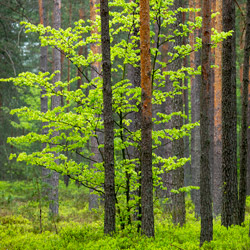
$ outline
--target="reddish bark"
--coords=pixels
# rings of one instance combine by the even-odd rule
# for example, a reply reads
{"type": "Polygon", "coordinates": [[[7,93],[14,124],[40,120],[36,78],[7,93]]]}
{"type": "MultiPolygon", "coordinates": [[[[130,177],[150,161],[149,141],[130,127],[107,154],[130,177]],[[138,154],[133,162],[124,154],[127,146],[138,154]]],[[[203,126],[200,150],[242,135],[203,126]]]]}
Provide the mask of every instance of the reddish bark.
{"type": "MultiPolygon", "coordinates": [[[[218,216],[221,212],[222,188],[221,164],[222,158],[222,43],[219,43],[215,49],[215,64],[219,67],[214,69],[214,162],[213,166],[214,170],[213,181],[213,204],[214,214],[218,216]]],[[[215,28],[218,32],[222,32],[222,14],[216,16],[215,23],[215,28]]],[[[215,12],[219,12],[222,13],[222,3],[220,0],[216,0],[215,12]]]]}
{"type": "Polygon", "coordinates": [[[142,139],[141,148],[141,163],[142,167],[141,172],[141,189],[142,193],[141,196],[142,218],[142,233],[149,237],[154,237],[154,225],[153,202],[153,191],[152,168],[152,101],[152,90],[151,75],[150,34],[150,18],[149,14],[150,10],[149,5],[149,0],[140,0],[140,38],[141,60],[141,85],[142,97],[141,95],[142,103],[142,120],[141,135],[142,139]]]}

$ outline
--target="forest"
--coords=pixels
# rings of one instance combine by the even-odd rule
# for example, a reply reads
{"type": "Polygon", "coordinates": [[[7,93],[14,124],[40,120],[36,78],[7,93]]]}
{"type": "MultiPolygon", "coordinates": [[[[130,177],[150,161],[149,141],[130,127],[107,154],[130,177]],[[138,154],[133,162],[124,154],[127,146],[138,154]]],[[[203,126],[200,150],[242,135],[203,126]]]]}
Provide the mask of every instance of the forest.
{"type": "Polygon", "coordinates": [[[49,0],[0,0],[0,249],[209,249],[250,249],[250,32],[250,0],[49,0]]]}

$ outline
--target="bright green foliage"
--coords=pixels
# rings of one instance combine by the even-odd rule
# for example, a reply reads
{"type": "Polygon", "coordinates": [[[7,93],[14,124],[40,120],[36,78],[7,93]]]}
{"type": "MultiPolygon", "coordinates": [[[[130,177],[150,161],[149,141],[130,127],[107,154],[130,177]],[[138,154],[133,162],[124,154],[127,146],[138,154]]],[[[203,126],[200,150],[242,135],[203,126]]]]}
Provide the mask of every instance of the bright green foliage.
{"type": "MultiPolygon", "coordinates": [[[[94,168],[90,169],[89,160],[92,155],[87,145],[92,137],[97,138],[97,131],[103,131],[102,110],[103,106],[102,93],[102,81],[101,77],[86,80],[77,91],[69,91],[67,86],[75,83],[77,78],[73,79],[69,82],[56,82],[54,86],[51,82],[55,74],[26,72],[18,75],[18,77],[0,81],[11,81],[18,86],[27,86],[36,91],[42,86],[46,88],[48,97],[55,95],[55,87],[60,86],[61,90],[56,93],[67,101],[65,106],[56,108],[45,113],[42,113],[32,105],[13,110],[11,114],[17,114],[22,121],[29,122],[36,121],[41,122],[47,122],[48,134],[41,134],[33,132],[23,136],[8,138],[10,144],[28,146],[36,142],[45,143],[46,147],[41,151],[30,153],[22,152],[18,156],[12,154],[11,158],[17,157],[17,161],[23,161],[28,164],[46,167],[79,180],[84,186],[95,188],[97,193],[103,193],[104,174],[102,162],[95,163],[94,168]],[[58,136],[51,136],[55,130],[60,132],[58,136]],[[82,156],[82,161],[77,160],[76,154],[82,156]],[[55,157],[60,160],[59,166],[55,162],[55,157]],[[53,152],[59,153],[57,157],[53,152]]],[[[132,35],[134,27],[139,25],[139,18],[137,6],[134,2],[129,3],[119,0],[110,1],[111,12],[110,31],[112,45],[111,49],[113,92],[113,110],[116,123],[115,131],[115,155],[116,187],[118,206],[123,209],[125,198],[124,194],[126,190],[124,183],[126,173],[130,175],[130,191],[138,189],[138,177],[134,166],[140,159],[126,158],[122,157],[122,150],[126,150],[129,146],[138,147],[140,139],[140,131],[132,132],[129,127],[132,121],[125,118],[129,112],[138,112],[138,105],[140,101],[140,88],[135,88],[126,77],[128,63],[137,68],[139,63],[138,51],[136,47],[136,42],[139,38],[139,34],[136,36],[132,35]],[[131,104],[134,99],[136,104],[131,104]]],[[[193,49],[190,45],[175,46],[175,53],[168,53],[168,62],[163,62],[158,59],[161,54],[161,47],[164,43],[175,40],[175,36],[187,36],[197,28],[201,28],[201,17],[196,18],[195,23],[189,22],[181,25],[181,30],[174,31],[174,36],[167,34],[168,25],[175,22],[175,12],[168,10],[173,1],[162,1],[151,0],[152,9],[150,13],[152,25],[159,24],[159,33],[157,39],[153,27],[151,32],[152,42],[151,52],[152,56],[153,105],[158,105],[165,101],[167,97],[172,97],[177,94],[182,94],[183,89],[182,82],[186,77],[200,73],[200,69],[187,68],[183,67],[176,72],[163,70],[167,65],[179,57],[183,58],[201,47],[201,40],[198,39],[193,49]],[[172,92],[166,92],[161,90],[166,84],[166,75],[173,82],[174,88],[172,92]]],[[[49,26],[45,28],[41,25],[36,26],[25,22],[27,32],[35,32],[39,33],[42,46],[49,46],[56,47],[77,67],[89,68],[95,61],[101,61],[101,54],[94,54],[90,49],[87,56],[78,55],[78,47],[91,45],[100,46],[100,34],[92,32],[97,27],[100,32],[100,20],[98,17],[96,22],[91,24],[82,20],[76,22],[74,28],[55,30],[49,26]]],[[[174,140],[189,135],[192,128],[200,124],[196,123],[183,125],[182,129],[165,129],[153,131],[153,148],[159,147],[162,139],[174,140]]],[[[168,171],[184,165],[189,159],[178,159],[174,157],[165,159],[153,153],[153,164],[162,163],[163,169],[154,167],[154,186],[162,185],[161,180],[158,176],[164,171],[168,171]]],[[[184,115],[180,112],[169,115],[158,113],[154,123],[166,123],[175,115],[184,115]]],[[[214,41],[218,42],[229,34],[219,34],[215,32],[214,41]]],[[[137,198],[130,200],[128,205],[132,214],[137,198]]],[[[181,8],[176,12],[198,11],[193,9],[181,8]]],[[[178,191],[187,191],[191,188],[184,188],[178,191]]],[[[99,142],[99,150],[104,146],[99,142]]]]}

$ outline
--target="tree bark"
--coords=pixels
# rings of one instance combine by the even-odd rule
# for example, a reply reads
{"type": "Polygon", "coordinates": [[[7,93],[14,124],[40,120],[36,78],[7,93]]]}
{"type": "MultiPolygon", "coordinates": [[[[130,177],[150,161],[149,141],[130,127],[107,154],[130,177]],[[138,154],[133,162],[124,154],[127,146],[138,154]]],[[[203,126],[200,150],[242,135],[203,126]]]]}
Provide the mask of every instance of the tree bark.
{"type": "Polygon", "coordinates": [[[249,69],[250,46],[250,0],[248,0],[247,3],[246,27],[245,41],[244,50],[244,57],[243,76],[243,80],[242,103],[242,110],[241,133],[241,146],[240,151],[241,155],[240,160],[240,174],[239,197],[239,224],[243,223],[245,219],[246,192],[247,190],[247,160],[248,142],[247,133],[248,127],[247,129],[248,112],[247,114],[248,108],[248,101],[249,69]]]}
{"type": "MultiPolygon", "coordinates": [[[[52,190],[49,196],[50,204],[49,203],[50,211],[54,217],[55,216],[59,214],[58,208],[59,210],[58,196],[59,174],[60,173],[54,172],[56,171],[51,171],[51,177],[50,182],[52,190]]],[[[56,48],[53,48],[53,61],[54,69],[52,70],[56,71],[59,70],[60,72],[56,74],[54,78],[53,79],[53,83],[57,82],[61,80],[61,55],[60,51],[56,48]]],[[[61,26],[61,0],[54,0],[53,18],[53,28],[58,30],[61,26]]],[[[55,95],[51,97],[51,108],[52,110],[57,107],[61,106],[61,97],[55,95]]],[[[59,131],[55,131],[52,136],[54,137],[59,136],[59,131]]],[[[53,90],[57,93],[60,89],[60,87],[57,87],[53,90]]],[[[59,164],[59,160],[57,159],[55,160],[56,164],[59,164]]],[[[57,157],[59,153],[54,153],[54,156],[57,157]]]]}
{"type": "MultiPolygon", "coordinates": [[[[213,175],[213,208],[215,216],[219,215],[221,212],[222,190],[222,171],[221,167],[222,161],[222,45],[220,42],[215,49],[215,65],[218,65],[218,68],[214,68],[214,159],[213,170],[214,168],[213,175]]],[[[215,22],[215,28],[218,32],[222,32],[222,16],[217,14],[215,22]]],[[[215,12],[219,12],[222,13],[222,1],[218,0],[215,0],[216,6],[215,12]]]]}
{"type": "MultiPolygon", "coordinates": [[[[72,19],[72,3],[73,2],[69,1],[69,27],[71,27],[72,19]]],[[[69,83],[70,79],[70,60],[67,60],[67,80],[69,83]]],[[[68,186],[70,181],[70,177],[67,175],[62,176],[64,177],[64,183],[67,188],[68,186]]],[[[67,89],[67,91],[70,91],[70,84],[68,84],[67,89]]],[[[67,150],[65,153],[66,157],[67,155],[68,157],[69,153],[67,150]]],[[[61,97],[62,99],[62,107],[63,105],[63,96],[61,97]]],[[[69,100],[67,100],[67,105],[69,105],[69,100]]],[[[67,109],[67,112],[69,112],[69,106],[67,109]]],[[[81,79],[77,80],[79,81],[80,80],[81,82],[81,79]]],[[[63,69],[62,67],[62,71],[63,73],[63,69]]]]}
{"type": "MultiPolygon", "coordinates": [[[[201,155],[200,134],[200,127],[196,126],[191,132],[191,167],[192,185],[200,187],[200,159],[201,155]]],[[[200,96],[201,76],[198,75],[191,78],[191,119],[192,123],[199,122],[200,120],[200,96]]],[[[191,197],[195,205],[195,214],[197,218],[200,214],[200,190],[191,190],[191,197]]],[[[196,52],[192,52],[190,56],[190,67],[197,68],[201,63],[201,52],[200,50],[196,52]]],[[[195,3],[191,0],[189,0],[189,8],[201,8],[201,0],[196,0],[195,3]]],[[[195,37],[200,37],[200,31],[196,30],[194,34],[190,34],[190,43],[193,48],[195,37]]],[[[190,12],[190,21],[194,21],[194,13],[190,12]]]]}
{"type": "MultiPolygon", "coordinates": [[[[166,194],[166,198],[168,198],[166,205],[166,210],[169,212],[173,211],[172,210],[172,196],[171,189],[173,188],[172,175],[172,171],[168,171],[170,172],[164,172],[163,175],[163,186],[168,188],[167,189],[166,194]]],[[[172,98],[166,96],[166,100],[164,104],[164,108],[163,113],[170,115],[173,111],[172,98]]],[[[162,150],[165,158],[168,158],[172,156],[172,141],[168,140],[165,140],[166,146],[164,147],[164,151],[162,150]]],[[[170,44],[167,43],[163,44],[162,49],[163,60],[167,65],[167,63],[170,58],[169,59],[167,55],[169,48],[170,50],[169,45],[170,44]]],[[[169,92],[173,91],[173,87],[171,83],[170,84],[169,76],[167,76],[166,79],[166,83],[165,92],[169,92]]],[[[168,123],[164,124],[164,129],[172,129],[172,118],[168,123]]],[[[166,68],[162,70],[164,71],[169,69],[167,68],[166,68]]]]}
{"type": "Polygon", "coordinates": [[[102,55],[103,84],[103,96],[104,108],[103,112],[104,122],[104,160],[105,178],[104,183],[105,199],[104,232],[106,234],[111,234],[115,232],[115,199],[116,201],[115,192],[115,182],[114,159],[114,124],[112,108],[111,68],[110,49],[109,22],[109,13],[108,0],[101,0],[100,3],[101,25],[101,33],[102,55]]]}
{"type": "MultiPolygon", "coordinates": [[[[93,137],[91,137],[90,144],[91,152],[94,153],[90,166],[92,168],[94,168],[93,163],[96,162],[102,162],[102,157],[100,151],[99,153],[97,138],[93,137]]],[[[98,203],[98,195],[91,193],[95,190],[90,189],[89,202],[89,210],[93,209],[98,208],[99,204],[98,203]]],[[[100,2],[97,0],[90,0],[90,18],[91,22],[96,20],[97,12],[96,14],[97,8],[97,4],[100,2]]],[[[91,66],[91,79],[93,79],[99,76],[99,72],[101,71],[101,67],[100,62],[95,61],[91,66]]],[[[95,54],[100,53],[100,47],[95,44],[91,44],[91,49],[94,55],[95,54]]],[[[100,142],[102,136],[100,132],[96,132],[96,133],[100,142]]],[[[97,29],[90,31],[93,33],[97,33],[97,29]]]]}
{"type": "MultiPolygon", "coordinates": [[[[185,78],[184,81],[184,85],[186,88],[183,92],[184,106],[185,108],[184,109],[186,117],[186,118],[184,121],[185,124],[188,124],[190,115],[189,114],[189,93],[188,82],[188,78],[185,78]]],[[[189,160],[185,165],[184,168],[184,186],[187,186],[192,185],[191,182],[191,165],[189,160]]],[[[184,156],[185,158],[189,158],[190,156],[190,136],[186,136],[185,138],[184,136],[184,156]]],[[[183,65],[184,67],[188,67],[188,57],[185,57],[183,60],[183,65]]],[[[185,23],[186,21],[186,15],[185,11],[182,15],[182,22],[185,23]]],[[[183,43],[185,46],[188,42],[188,41],[187,37],[183,37],[183,43]]]]}
{"type": "MultiPolygon", "coordinates": [[[[250,195],[250,150],[248,150],[247,153],[247,195],[250,195]]],[[[250,124],[250,115],[248,115],[247,120],[247,128],[248,126],[247,133],[248,149],[250,149],[250,128],[249,130],[250,124]]],[[[250,84],[248,84],[248,114],[250,114],[250,84]]],[[[250,72],[249,74],[249,79],[250,77],[250,72]]]]}
{"type": "MultiPolygon", "coordinates": [[[[177,225],[178,223],[181,227],[185,222],[186,213],[185,208],[185,195],[183,191],[179,193],[172,193],[172,215],[173,223],[177,225]]],[[[172,177],[173,187],[176,191],[184,186],[184,167],[179,167],[172,172],[172,177]]],[[[173,140],[172,145],[172,155],[177,157],[179,159],[184,157],[184,137],[177,140],[173,140]]],[[[183,95],[175,95],[172,101],[172,108],[173,112],[183,112],[183,95]]],[[[173,129],[180,129],[183,125],[183,117],[174,115],[172,119],[172,125],[173,129]]],[[[178,58],[171,63],[169,67],[170,71],[177,71],[181,68],[182,64],[181,58],[178,58]]],[[[174,31],[179,29],[179,25],[182,20],[182,15],[179,11],[176,15],[176,19],[175,23],[170,26],[170,31],[174,31]]],[[[169,45],[169,51],[173,53],[175,52],[174,47],[182,45],[182,39],[179,35],[175,38],[175,42],[171,42],[169,45]]],[[[181,0],[176,0],[173,6],[171,6],[171,10],[175,11],[181,7],[181,0]]],[[[173,87],[177,92],[182,83],[180,79],[174,80],[179,82],[177,87],[175,82],[172,82],[173,87]]]]}
{"type": "Polygon", "coordinates": [[[149,14],[150,10],[149,5],[149,0],[140,0],[140,38],[141,60],[141,94],[142,110],[141,137],[142,141],[141,146],[141,162],[142,166],[141,173],[141,189],[142,193],[141,195],[142,217],[142,233],[149,237],[154,237],[154,225],[153,202],[153,190],[152,167],[152,101],[152,90],[151,75],[150,34],[150,18],[149,14]]]}
{"type": "MultiPolygon", "coordinates": [[[[135,169],[137,176],[137,180],[139,184],[139,186],[137,190],[134,191],[135,195],[137,195],[139,199],[137,204],[136,205],[136,211],[134,215],[136,221],[141,221],[141,151],[141,142],[139,139],[137,142],[137,147],[129,147],[128,151],[130,155],[134,158],[139,160],[139,162],[135,164],[135,169]]],[[[131,65],[128,65],[128,78],[131,82],[133,88],[141,87],[141,67],[135,67],[131,65]]],[[[135,132],[141,129],[141,104],[137,105],[138,111],[128,115],[128,119],[132,120],[131,128],[130,128],[132,132],[135,132]]],[[[137,27],[134,23],[133,27],[133,31],[132,35],[134,36],[138,36],[139,32],[139,27],[137,27]]],[[[140,42],[138,39],[136,42],[135,50],[140,50],[140,42]]],[[[136,105],[137,100],[132,100],[132,105],[136,105]]],[[[140,231],[141,225],[142,224],[138,223],[138,231],[140,231]]],[[[136,14],[136,7],[134,7],[134,10],[136,14]]],[[[141,55],[137,51],[137,56],[141,55]]],[[[131,3],[134,0],[130,0],[131,3]]],[[[139,6],[139,3],[136,4],[139,6]]],[[[140,62],[137,63],[140,65],[140,62]]]]}
{"type": "Polygon", "coordinates": [[[210,89],[211,79],[211,70],[210,68],[211,62],[211,2],[212,1],[209,0],[203,1],[202,8],[203,23],[202,28],[202,83],[200,95],[200,125],[201,147],[201,173],[200,178],[201,212],[201,226],[200,245],[202,246],[205,241],[210,242],[213,238],[213,223],[212,210],[211,187],[211,164],[209,154],[210,149],[209,120],[210,89]]]}
{"type": "MultiPolygon", "coordinates": [[[[247,195],[250,195],[250,150],[248,150],[247,153],[247,195]]],[[[250,124],[250,115],[248,115],[247,120],[247,128],[248,126],[247,133],[248,149],[250,149],[250,128],[249,130],[250,124]]],[[[248,84],[248,114],[250,114],[250,84],[248,84]]],[[[250,71],[249,73],[249,80],[250,78],[250,71]]]]}
{"type": "MultiPolygon", "coordinates": [[[[43,196],[47,199],[51,189],[49,179],[50,181],[50,169],[43,167],[42,170],[42,177],[44,185],[43,186],[43,196]]],[[[48,70],[47,64],[48,50],[47,46],[43,47],[41,47],[40,52],[40,71],[44,73],[48,70]]],[[[45,0],[39,0],[38,2],[39,6],[39,10],[40,24],[42,24],[47,27],[46,13],[45,4],[45,0]]],[[[46,113],[48,110],[48,97],[44,95],[46,95],[46,89],[43,87],[41,87],[41,94],[40,98],[41,104],[41,112],[46,113]]],[[[47,123],[43,122],[42,125],[42,134],[46,134],[48,133],[48,129],[43,127],[47,125],[47,123]]],[[[43,149],[47,146],[44,142],[42,145],[42,149],[43,149]]]]}
{"type": "MultiPolygon", "coordinates": [[[[237,151],[236,136],[237,138],[236,129],[236,93],[235,64],[235,35],[232,36],[223,41],[222,58],[222,181],[223,185],[222,194],[222,213],[221,224],[227,227],[238,223],[238,200],[237,177],[237,151]]],[[[235,2],[232,0],[223,0],[223,31],[227,32],[235,29],[235,2]]]]}

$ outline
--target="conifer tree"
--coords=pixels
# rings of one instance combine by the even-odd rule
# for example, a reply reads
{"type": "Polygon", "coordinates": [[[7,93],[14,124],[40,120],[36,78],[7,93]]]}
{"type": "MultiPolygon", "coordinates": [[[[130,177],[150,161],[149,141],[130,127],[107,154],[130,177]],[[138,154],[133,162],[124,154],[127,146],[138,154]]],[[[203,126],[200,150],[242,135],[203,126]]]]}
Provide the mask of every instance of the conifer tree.
{"type": "MultiPolygon", "coordinates": [[[[219,43],[215,49],[215,63],[218,67],[214,69],[214,153],[213,176],[213,210],[215,215],[219,215],[221,212],[222,188],[221,164],[222,150],[221,139],[222,141],[222,119],[221,115],[222,109],[221,111],[222,99],[221,101],[222,95],[222,43],[219,43]]],[[[216,16],[215,24],[215,28],[218,32],[222,32],[222,14],[216,16]]],[[[222,13],[222,1],[219,0],[215,0],[215,11],[222,13]]]]}
{"type": "Polygon", "coordinates": [[[201,167],[200,184],[201,206],[201,224],[200,245],[202,246],[205,241],[211,241],[213,238],[213,225],[212,208],[211,185],[211,164],[209,154],[210,147],[209,128],[209,110],[210,96],[211,72],[210,66],[211,64],[211,0],[206,0],[208,1],[203,1],[202,8],[202,15],[203,19],[202,28],[202,63],[201,67],[202,81],[200,96],[200,120],[201,156],[201,167]]]}
{"type": "Polygon", "coordinates": [[[104,162],[105,178],[104,183],[105,201],[104,210],[105,208],[104,227],[104,234],[111,234],[115,232],[115,186],[114,159],[114,124],[112,106],[112,99],[111,76],[110,44],[109,25],[109,13],[108,0],[101,0],[100,3],[101,27],[102,60],[103,84],[103,99],[104,107],[103,111],[104,125],[104,162]]]}
{"type": "Polygon", "coordinates": [[[244,50],[243,81],[242,102],[242,110],[241,133],[241,137],[240,160],[240,173],[239,196],[239,224],[243,223],[245,219],[246,192],[247,188],[247,153],[248,149],[247,126],[247,122],[249,114],[248,112],[248,98],[249,92],[248,94],[249,82],[249,68],[250,46],[250,1],[248,0],[247,1],[246,27],[245,41],[244,50]]]}
{"type": "MultiPolygon", "coordinates": [[[[222,181],[223,185],[222,192],[222,213],[221,224],[227,227],[238,223],[238,194],[237,171],[237,145],[236,140],[237,136],[236,129],[236,89],[235,66],[235,33],[232,36],[223,41],[222,54],[222,181]]],[[[223,27],[223,31],[227,32],[235,29],[235,2],[232,0],[223,0],[222,19],[223,27]]]]}
{"type": "Polygon", "coordinates": [[[149,0],[140,0],[140,38],[141,60],[141,92],[142,112],[141,135],[141,193],[142,221],[141,225],[142,229],[142,233],[149,237],[154,237],[154,225],[153,202],[153,190],[152,167],[152,101],[152,89],[151,76],[150,33],[150,29],[149,0]]]}

